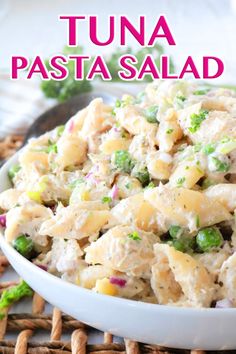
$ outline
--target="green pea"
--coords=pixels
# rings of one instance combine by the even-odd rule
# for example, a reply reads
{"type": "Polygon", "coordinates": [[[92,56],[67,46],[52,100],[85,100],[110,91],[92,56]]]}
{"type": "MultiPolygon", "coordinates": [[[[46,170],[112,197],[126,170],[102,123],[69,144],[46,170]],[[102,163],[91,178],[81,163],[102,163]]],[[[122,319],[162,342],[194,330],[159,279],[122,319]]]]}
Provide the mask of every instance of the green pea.
{"type": "Polygon", "coordinates": [[[17,173],[19,172],[21,168],[20,165],[14,165],[9,169],[8,174],[8,176],[11,182],[12,182],[17,173]]]}
{"type": "Polygon", "coordinates": [[[30,258],[32,254],[33,250],[34,247],[33,242],[30,238],[24,235],[19,235],[13,242],[13,246],[20,254],[26,258],[30,258]]]}
{"type": "Polygon", "coordinates": [[[170,242],[170,245],[174,247],[177,250],[184,253],[186,252],[188,248],[187,248],[184,240],[182,239],[174,239],[174,240],[170,242]]]}
{"type": "Polygon", "coordinates": [[[210,228],[206,228],[199,231],[196,238],[196,242],[201,251],[206,252],[212,249],[212,248],[219,247],[221,246],[223,242],[223,238],[221,232],[216,228],[212,228],[208,227],[210,228]]]}
{"type": "Polygon", "coordinates": [[[170,240],[168,243],[177,250],[184,253],[192,253],[194,248],[195,248],[195,240],[186,236],[182,236],[178,238],[174,238],[171,242],[170,240]]]}
{"type": "Polygon", "coordinates": [[[126,150],[116,150],[114,154],[114,163],[118,169],[119,169],[123,172],[128,173],[130,173],[133,167],[134,167],[134,163],[128,151],[126,150]]]}
{"type": "Polygon", "coordinates": [[[181,227],[177,225],[172,225],[171,227],[170,225],[169,232],[169,233],[172,238],[175,238],[182,233],[181,231],[181,227]]]}
{"type": "Polygon", "coordinates": [[[158,121],[156,117],[158,110],[158,106],[154,105],[155,106],[151,106],[146,109],[144,114],[146,119],[149,123],[158,123],[158,121]]]}

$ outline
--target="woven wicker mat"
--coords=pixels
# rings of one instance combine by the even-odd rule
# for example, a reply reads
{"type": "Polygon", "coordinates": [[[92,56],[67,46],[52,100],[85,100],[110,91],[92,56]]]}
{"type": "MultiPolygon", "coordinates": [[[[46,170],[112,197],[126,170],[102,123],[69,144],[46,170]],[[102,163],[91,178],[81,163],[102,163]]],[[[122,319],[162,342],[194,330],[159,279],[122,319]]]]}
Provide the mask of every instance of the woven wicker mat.
{"type": "MultiPolygon", "coordinates": [[[[11,309],[6,310],[6,315],[4,319],[0,321],[0,354],[45,354],[84,354],[88,353],[93,354],[153,354],[164,353],[169,354],[180,353],[203,354],[206,352],[199,350],[192,350],[192,351],[177,349],[172,349],[131,341],[127,339],[121,340],[117,343],[113,341],[113,336],[108,333],[104,333],[102,343],[96,344],[89,344],[90,334],[95,331],[93,328],[64,314],[58,308],[53,308],[52,313],[45,314],[45,300],[35,293],[32,299],[31,313],[7,313],[11,309]],[[48,341],[34,341],[31,337],[40,330],[48,333],[48,341]],[[63,340],[62,338],[65,333],[69,334],[69,340],[63,340]],[[7,340],[4,338],[10,334],[13,340],[7,340]]],[[[13,154],[16,149],[20,147],[22,141],[22,137],[16,136],[8,137],[3,141],[0,142],[0,160],[6,159],[13,154]]],[[[3,275],[9,265],[8,261],[4,255],[0,254],[0,275],[3,275]]],[[[17,283],[13,281],[0,282],[0,293],[4,290],[17,283]]],[[[217,353],[236,353],[236,351],[222,351],[217,353]]]]}

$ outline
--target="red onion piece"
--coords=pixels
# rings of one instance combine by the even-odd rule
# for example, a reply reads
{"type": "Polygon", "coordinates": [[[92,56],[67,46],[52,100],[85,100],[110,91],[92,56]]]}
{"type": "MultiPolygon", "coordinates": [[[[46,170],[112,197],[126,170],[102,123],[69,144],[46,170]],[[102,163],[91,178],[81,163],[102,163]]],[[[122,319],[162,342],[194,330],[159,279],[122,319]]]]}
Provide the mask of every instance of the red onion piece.
{"type": "Polygon", "coordinates": [[[99,166],[96,164],[91,168],[90,172],[91,172],[95,173],[99,171],[99,166]]]}
{"type": "Polygon", "coordinates": [[[99,182],[99,180],[95,178],[93,172],[89,172],[85,177],[87,180],[95,184],[98,184],[99,182]]]}
{"type": "Polygon", "coordinates": [[[117,127],[115,127],[111,129],[114,130],[112,131],[119,133],[121,132],[121,129],[117,127]]]}
{"type": "Polygon", "coordinates": [[[110,276],[110,282],[111,284],[118,285],[118,286],[123,288],[123,286],[124,288],[127,282],[125,279],[120,278],[112,276],[111,278],[110,276]]]}
{"type": "Polygon", "coordinates": [[[2,214],[1,216],[0,214],[0,226],[5,228],[6,226],[6,214],[2,214]]]}
{"type": "Polygon", "coordinates": [[[93,172],[89,172],[85,177],[86,179],[90,179],[93,175],[93,172]]]}
{"type": "Polygon", "coordinates": [[[37,264],[35,263],[36,266],[45,271],[49,270],[48,269],[48,267],[44,265],[41,264],[37,264]]]}
{"type": "Polygon", "coordinates": [[[110,196],[112,199],[113,200],[117,198],[118,196],[119,190],[117,186],[117,185],[114,184],[110,192],[110,196]]]}
{"type": "Polygon", "coordinates": [[[74,122],[72,119],[68,124],[68,132],[71,133],[73,132],[74,128],[74,122]]]}
{"type": "Polygon", "coordinates": [[[215,308],[232,308],[233,306],[233,305],[230,299],[225,298],[225,299],[220,300],[216,302],[216,304],[215,308]]]}

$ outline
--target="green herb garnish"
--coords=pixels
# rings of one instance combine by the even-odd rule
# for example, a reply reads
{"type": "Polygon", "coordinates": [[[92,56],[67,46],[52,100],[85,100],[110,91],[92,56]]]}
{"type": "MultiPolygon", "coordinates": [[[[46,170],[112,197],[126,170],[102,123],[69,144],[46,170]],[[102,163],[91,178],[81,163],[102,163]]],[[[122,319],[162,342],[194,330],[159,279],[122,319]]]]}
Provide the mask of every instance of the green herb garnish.
{"type": "Polygon", "coordinates": [[[200,219],[199,215],[196,215],[195,221],[197,229],[198,228],[200,227],[200,219]]]}
{"type": "Polygon", "coordinates": [[[225,173],[229,171],[230,169],[230,165],[229,163],[220,161],[219,159],[215,157],[211,157],[211,160],[213,163],[217,172],[225,172],[225,173]]]}
{"type": "Polygon", "coordinates": [[[197,144],[193,146],[194,153],[200,152],[202,148],[202,147],[201,143],[197,143],[197,144]]]}
{"type": "Polygon", "coordinates": [[[207,89],[203,89],[197,90],[193,92],[193,95],[203,95],[207,94],[210,90],[208,87],[207,89]]]}
{"type": "Polygon", "coordinates": [[[146,119],[149,123],[159,123],[156,116],[158,111],[158,106],[156,105],[152,106],[151,106],[145,109],[144,115],[146,119]]]}
{"type": "Polygon", "coordinates": [[[172,128],[166,130],[166,134],[171,134],[174,130],[175,129],[170,129],[172,128]]]}
{"type": "Polygon", "coordinates": [[[102,199],[102,203],[105,203],[103,204],[108,203],[112,202],[112,198],[108,196],[104,196],[102,199]]]}
{"type": "Polygon", "coordinates": [[[68,186],[70,189],[74,189],[79,185],[82,183],[84,183],[84,179],[83,178],[79,178],[79,179],[72,182],[68,184],[68,186]]]}
{"type": "Polygon", "coordinates": [[[116,150],[114,154],[114,163],[117,168],[126,173],[130,173],[133,167],[134,167],[134,163],[128,151],[126,150],[116,150]]]}
{"type": "Polygon", "coordinates": [[[177,99],[183,102],[187,99],[185,96],[181,95],[177,95],[176,98],[177,99]]]}
{"type": "Polygon", "coordinates": [[[214,144],[208,144],[203,147],[203,152],[205,155],[209,155],[215,151],[215,147],[214,144]]]}
{"type": "Polygon", "coordinates": [[[138,233],[139,232],[134,231],[133,233],[128,234],[128,238],[134,240],[134,241],[138,241],[142,240],[138,233]]]}
{"type": "Polygon", "coordinates": [[[191,114],[190,119],[191,126],[188,128],[191,133],[195,133],[200,127],[202,122],[206,119],[208,114],[209,114],[209,111],[205,110],[203,110],[198,114],[195,113],[191,114]]]}
{"type": "Polygon", "coordinates": [[[154,182],[151,181],[145,188],[145,189],[150,188],[155,188],[156,187],[154,183],[154,182]]]}
{"type": "Polygon", "coordinates": [[[185,177],[181,177],[176,181],[178,182],[176,182],[178,187],[181,187],[184,183],[186,179],[185,177]]]}
{"type": "Polygon", "coordinates": [[[48,153],[53,152],[53,153],[57,153],[58,152],[57,145],[58,144],[52,144],[47,147],[45,151],[48,153]]]}
{"type": "Polygon", "coordinates": [[[56,128],[57,136],[60,137],[61,137],[65,129],[65,125],[61,125],[56,128]]]}
{"type": "Polygon", "coordinates": [[[141,92],[137,94],[139,95],[136,96],[135,103],[138,104],[143,102],[146,96],[146,92],[144,91],[141,92]]]}
{"type": "Polygon", "coordinates": [[[20,165],[14,165],[9,169],[8,174],[8,176],[11,182],[12,182],[17,173],[19,172],[21,168],[20,165]]]}

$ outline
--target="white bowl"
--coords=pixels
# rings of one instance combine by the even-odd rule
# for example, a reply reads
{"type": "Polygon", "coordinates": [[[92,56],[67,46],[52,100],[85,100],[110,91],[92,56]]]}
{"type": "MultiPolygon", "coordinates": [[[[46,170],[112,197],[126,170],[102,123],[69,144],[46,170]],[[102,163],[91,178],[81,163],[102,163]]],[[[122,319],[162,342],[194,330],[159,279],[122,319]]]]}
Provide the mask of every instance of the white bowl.
{"type": "MultiPolygon", "coordinates": [[[[157,344],[170,347],[189,349],[216,350],[236,348],[236,337],[235,333],[236,321],[236,309],[203,309],[181,308],[151,304],[101,295],[64,281],[42,270],[23,257],[9,245],[1,233],[0,240],[0,246],[14,268],[27,283],[37,292],[49,302],[75,318],[95,328],[112,333],[112,334],[151,344],[157,344]]],[[[17,162],[17,155],[15,155],[0,169],[0,192],[10,187],[8,179],[7,172],[10,166],[17,162]]]]}

